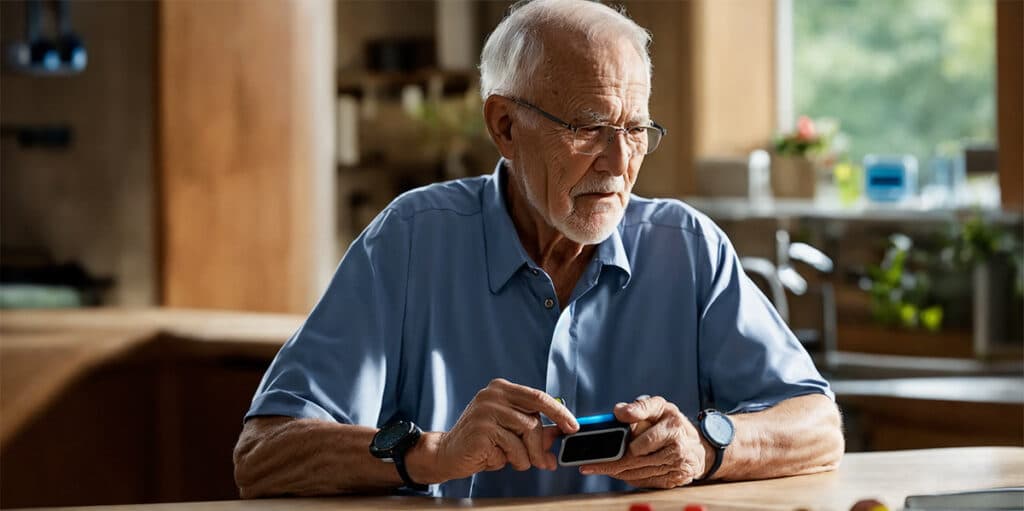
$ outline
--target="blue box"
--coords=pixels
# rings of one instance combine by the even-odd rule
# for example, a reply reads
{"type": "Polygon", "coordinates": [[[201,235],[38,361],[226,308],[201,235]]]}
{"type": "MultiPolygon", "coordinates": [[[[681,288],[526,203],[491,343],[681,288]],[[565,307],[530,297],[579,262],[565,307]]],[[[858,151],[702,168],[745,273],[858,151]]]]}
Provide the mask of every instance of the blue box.
{"type": "Polygon", "coordinates": [[[865,194],[869,200],[876,202],[899,202],[911,198],[916,194],[918,175],[917,161],[915,157],[910,155],[890,156],[868,155],[864,159],[865,187],[865,194]]]}

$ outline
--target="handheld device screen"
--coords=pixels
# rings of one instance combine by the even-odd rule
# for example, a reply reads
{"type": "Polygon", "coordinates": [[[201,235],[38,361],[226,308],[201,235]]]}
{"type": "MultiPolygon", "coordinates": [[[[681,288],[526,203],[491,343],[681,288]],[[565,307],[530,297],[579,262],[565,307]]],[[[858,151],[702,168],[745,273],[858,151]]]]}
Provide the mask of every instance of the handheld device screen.
{"type": "Polygon", "coordinates": [[[616,428],[583,432],[564,438],[559,460],[562,465],[576,465],[595,462],[612,461],[621,458],[624,452],[627,430],[622,428],[616,428]]]}

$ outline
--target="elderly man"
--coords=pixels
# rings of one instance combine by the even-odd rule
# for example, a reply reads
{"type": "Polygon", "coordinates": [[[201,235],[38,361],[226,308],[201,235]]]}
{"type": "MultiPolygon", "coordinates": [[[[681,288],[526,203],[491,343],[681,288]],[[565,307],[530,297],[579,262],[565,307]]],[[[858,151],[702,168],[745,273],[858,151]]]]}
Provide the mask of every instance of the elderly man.
{"type": "Polygon", "coordinates": [[[656,149],[665,132],[648,114],[650,86],[649,34],[623,15],[601,4],[580,0],[538,0],[515,8],[487,39],[480,65],[486,127],[503,158],[492,175],[433,185],[403,195],[386,208],[350,247],[323,297],[269,367],[252,404],[235,453],[236,479],[243,496],[306,495],[407,488],[450,497],[547,495],[682,486],[696,480],[736,480],[810,473],[835,468],[843,450],[840,420],[830,390],[788,328],[744,273],[726,236],[707,218],[679,201],[643,199],[630,194],[645,156],[656,149]],[[559,435],[578,431],[577,416],[610,412],[635,430],[625,456],[615,461],[560,468],[550,449],[559,435]]]}

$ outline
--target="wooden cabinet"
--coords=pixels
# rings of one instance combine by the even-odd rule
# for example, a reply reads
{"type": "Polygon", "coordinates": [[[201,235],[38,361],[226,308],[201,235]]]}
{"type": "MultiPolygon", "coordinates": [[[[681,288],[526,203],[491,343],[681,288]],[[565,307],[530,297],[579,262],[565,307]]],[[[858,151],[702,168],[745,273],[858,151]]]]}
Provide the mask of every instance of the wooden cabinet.
{"type": "Polygon", "coordinates": [[[5,312],[0,330],[0,385],[0,415],[3,419],[0,441],[0,508],[70,505],[126,504],[238,498],[233,478],[232,450],[242,427],[242,420],[265,369],[284,340],[300,325],[303,316],[157,310],[99,310],[83,311],[39,311],[5,312]]]}

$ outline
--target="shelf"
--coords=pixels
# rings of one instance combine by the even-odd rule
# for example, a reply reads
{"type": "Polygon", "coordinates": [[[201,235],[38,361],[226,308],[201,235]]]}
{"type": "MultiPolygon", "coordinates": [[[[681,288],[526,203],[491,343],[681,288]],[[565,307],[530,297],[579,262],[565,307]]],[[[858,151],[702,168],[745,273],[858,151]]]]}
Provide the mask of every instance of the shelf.
{"type": "Polygon", "coordinates": [[[377,160],[353,165],[349,165],[337,164],[336,168],[339,175],[360,175],[369,173],[390,176],[397,175],[416,174],[437,174],[443,167],[444,161],[424,162],[420,161],[406,162],[382,161],[377,160]]]}
{"type": "Polygon", "coordinates": [[[810,199],[783,199],[771,200],[759,203],[743,198],[714,198],[689,196],[681,199],[714,219],[737,221],[744,220],[782,218],[802,218],[837,221],[853,221],[943,223],[962,220],[979,212],[989,220],[1009,224],[1019,222],[1024,218],[1021,213],[999,210],[957,209],[927,209],[911,206],[901,207],[892,205],[872,204],[861,204],[848,207],[826,204],[810,199]]]}
{"type": "Polygon", "coordinates": [[[840,351],[908,356],[919,356],[949,358],[973,358],[973,348],[972,335],[969,330],[959,330],[951,329],[934,332],[888,327],[867,323],[846,323],[841,320],[838,326],[838,347],[840,351]]]}
{"type": "Polygon", "coordinates": [[[887,327],[870,323],[850,323],[840,320],[838,327],[838,350],[847,352],[916,357],[976,359],[994,362],[1003,361],[1019,361],[1024,354],[1024,347],[1019,344],[1000,345],[984,358],[977,357],[974,351],[973,334],[971,330],[950,328],[934,332],[918,329],[907,329],[896,327],[887,327]]]}
{"type": "Polygon", "coordinates": [[[403,88],[409,85],[421,86],[424,90],[428,90],[432,81],[439,81],[442,96],[465,94],[478,81],[478,73],[474,71],[459,71],[432,69],[403,72],[383,72],[371,71],[339,72],[337,76],[337,91],[339,95],[346,94],[361,97],[370,89],[386,95],[395,95],[400,93],[403,88]]]}
{"type": "Polygon", "coordinates": [[[989,360],[974,358],[887,355],[838,351],[831,354],[830,359],[833,365],[828,369],[826,374],[830,380],[837,379],[847,380],[936,376],[1011,376],[1024,374],[1024,363],[1021,359],[989,360]]]}

